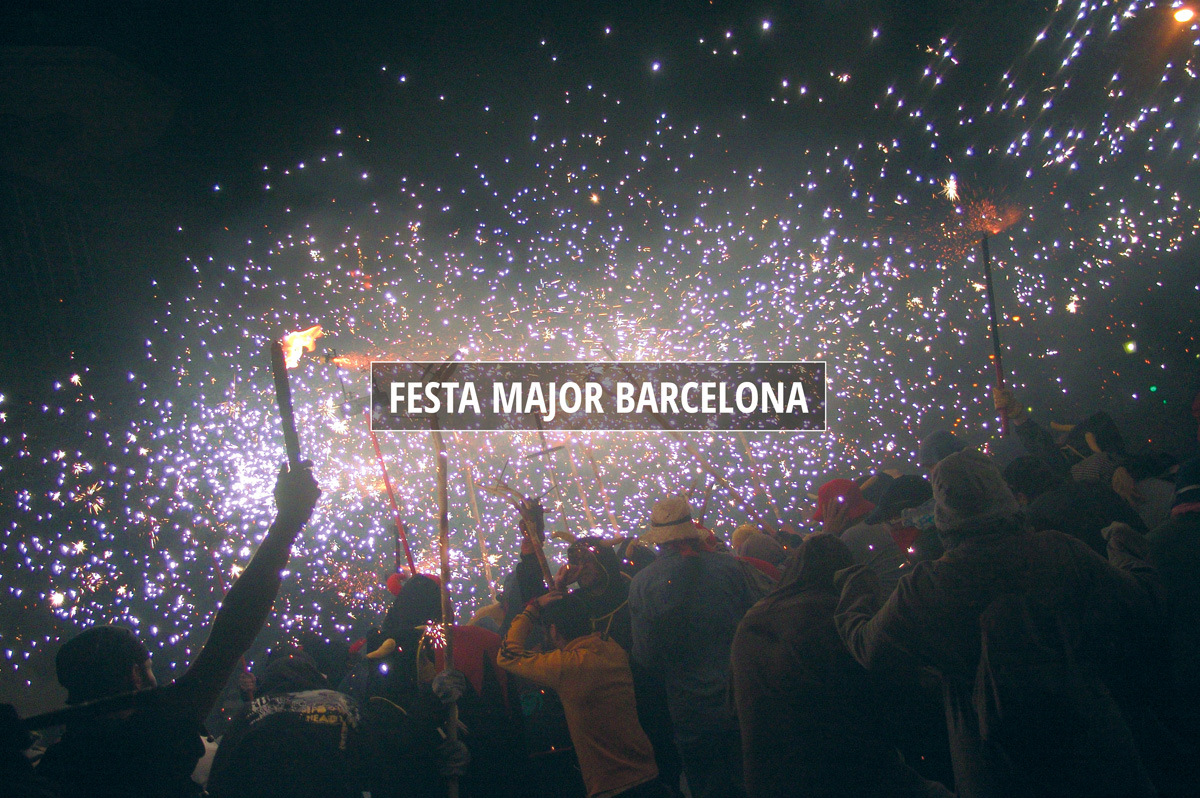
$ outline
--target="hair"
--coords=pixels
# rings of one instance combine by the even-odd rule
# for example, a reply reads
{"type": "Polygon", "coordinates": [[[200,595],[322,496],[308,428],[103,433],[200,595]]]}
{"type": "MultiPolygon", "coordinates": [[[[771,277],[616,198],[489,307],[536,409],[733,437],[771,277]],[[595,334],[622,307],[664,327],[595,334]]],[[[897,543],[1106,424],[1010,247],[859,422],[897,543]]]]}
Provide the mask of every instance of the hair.
{"type": "Polygon", "coordinates": [[[1012,460],[1003,470],[1004,479],[1014,494],[1023,494],[1027,500],[1032,501],[1043,494],[1059,487],[1064,481],[1057,475],[1038,457],[1027,455],[1012,460]]]}
{"type": "Polygon", "coordinates": [[[541,621],[544,626],[554,625],[558,634],[568,642],[591,634],[593,630],[589,613],[582,599],[576,595],[568,595],[562,599],[549,604],[541,610],[541,621]]]}
{"type": "Polygon", "coordinates": [[[63,645],[57,653],[55,663],[58,682],[68,690],[67,704],[76,704],[114,695],[134,689],[131,671],[151,658],[148,651],[129,628],[112,625],[101,625],[89,628],[63,645]]]}

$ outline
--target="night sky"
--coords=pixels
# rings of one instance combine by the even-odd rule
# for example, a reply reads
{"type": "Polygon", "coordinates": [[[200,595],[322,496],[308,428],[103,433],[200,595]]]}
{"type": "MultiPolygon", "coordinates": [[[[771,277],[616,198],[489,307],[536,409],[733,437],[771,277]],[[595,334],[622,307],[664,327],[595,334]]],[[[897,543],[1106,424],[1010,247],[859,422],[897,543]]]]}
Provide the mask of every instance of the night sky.
{"type": "MultiPolygon", "coordinates": [[[[217,601],[270,519],[269,491],[281,454],[263,346],[278,335],[322,324],[325,335],[293,376],[302,440],[326,489],[262,645],[305,629],[348,638],[371,622],[393,554],[386,501],[360,413],[369,358],[441,359],[459,347],[467,358],[604,359],[605,346],[630,359],[828,359],[831,374],[830,433],[796,438],[695,442],[763,514],[801,523],[817,484],[888,462],[911,463],[919,437],[945,427],[1003,456],[1013,445],[996,437],[979,237],[990,230],[1009,379],[1040,420],[1074,421],[1101,407],[1123,424],[1131,447],[1194,455],[1195,429],[1187,408],[1200,383],[1196,323],[1200,211],[1200,32],[1164,2],[892,2],[858,3],[213,3],[180,10],[160,3],[8,3],[0,14],[0,247],[6,279],[0,340],[0,683],[8,701],[23,683],[45,686],[55,639],[93,621],[132,623],[149,642],[162,676],[191,659],[217,601]],[[771,497],[755,490],[751,457],[771,497]]],[[[488,593],[476,526],[500,573],[516,547],[510,510],[480,491],[478,525],[465,487],[468,464],[481,485],[535,443],[512,435],[458,443],[451,453],[458,594],[467,612],[488,593]]],[[[590,441],[626,532],[636,531],[653,499],[693,483],[696,467],[684,452],[650,433],[590,441]]],[[[426,439],[396,437],[384,445],[424,562],[431,554],[433,468],[426,439]]],[[[583,500],[568,499],[569,524],[584,529],[604,503],[584,448],[575,447],[583,500]]],[[[710,520],[727,532],[747,515],[718,491],[710,520]]],[[[523,470],[521,487],[540,493],[546,474],[523,470]]],[[[54,704],[53,690],[21,707],[54,704]]]]}

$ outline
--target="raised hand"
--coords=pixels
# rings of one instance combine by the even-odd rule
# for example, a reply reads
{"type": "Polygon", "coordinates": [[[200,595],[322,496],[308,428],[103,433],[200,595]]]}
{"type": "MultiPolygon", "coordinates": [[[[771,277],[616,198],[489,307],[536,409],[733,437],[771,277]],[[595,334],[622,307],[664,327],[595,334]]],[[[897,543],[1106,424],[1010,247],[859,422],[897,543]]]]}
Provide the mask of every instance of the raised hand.
{"type": "Polygon", "coordinates": [[[274,491],[275,500],[279,519],[291,523],[302,525],[308,520],[321,494],[320,488],[312,474],[312,462],[306,460],[301,463],[299,469],[292,471],[286,463],[281,469],[274,491]]]}

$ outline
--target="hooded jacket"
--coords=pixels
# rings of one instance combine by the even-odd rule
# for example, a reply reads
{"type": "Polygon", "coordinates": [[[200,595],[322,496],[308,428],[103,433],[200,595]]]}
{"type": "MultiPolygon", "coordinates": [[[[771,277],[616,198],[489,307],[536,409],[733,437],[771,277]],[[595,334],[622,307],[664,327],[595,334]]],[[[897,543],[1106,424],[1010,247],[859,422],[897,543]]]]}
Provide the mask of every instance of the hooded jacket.
{"type": "Polygon", "coordinates": [[[732,667],[735,700],[742,734],[745,785],[750,798],[845,795],[950,796],[943,786],[925,780],[904,765],[892,740],[899,727],[889,709],[898,710],[894,697],[908,694],[900,684],[864,670],[852,657],[838,635],[833,616],[838,601],[833,574],[852,565],[851,552],[836,537],[817,533],[803,542],[774,590],[748,612],[739,625],[733,642],[732,667]]]}
{"type": "Polygon", "coordinates": [[[857,660],[868,669],[885,668],[898,657],[911,657],[941,674],[957,795],[962,797],[1028,795],[1085,796],[1150,796],[1155,794],[1133,740],[1108,689],[1097,674],[1107,665],[1127,659],[1133,650],[1149,645],[1159,628],[1159,598],[1151,567],[1143,559],[1144,540],[1118,531],[1108,541],[1108,564],[1079,540],[1054,532],[1023,532],[1013,518],[994,517],[944,531],[947,551],[939,561],[919,563],[882,605],[873,573],[859,565],[840,575],[842,587],[836,618],[839,634],[857,660]],[[981,616],[996,598],[1015,595],[1035,601],[1071,630],[1069,642],[1092,700],[1089,720],[1094,733],[1086,742],[1044,750],[1045,758],[1016,760],[983,739],[972,698],[981,654],[981,616]]]}

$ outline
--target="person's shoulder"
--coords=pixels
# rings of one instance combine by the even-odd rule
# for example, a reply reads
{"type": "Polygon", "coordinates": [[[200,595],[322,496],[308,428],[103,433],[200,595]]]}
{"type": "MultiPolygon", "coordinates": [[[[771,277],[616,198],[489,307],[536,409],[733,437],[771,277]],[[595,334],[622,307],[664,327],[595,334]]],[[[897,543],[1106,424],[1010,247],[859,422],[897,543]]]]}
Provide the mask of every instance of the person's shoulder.
{"type": "Polygon", "coordinates": [[[1171,545],[1177,542],[1184,536],[1191,537],[1200,532],[1200,513],[1184,513],[1170,518],[1157,526],[1146,535],[1147,539],[1153,548],[1171,545]]]}
{"type": "Polygon", "coordinates": [[[629,586],[631,592],[636,589],[643,589],[647,583],[657,580],[663,572],[672,568],[673,558],[658,557],[640,570],[630,579],[629,586]]]}

